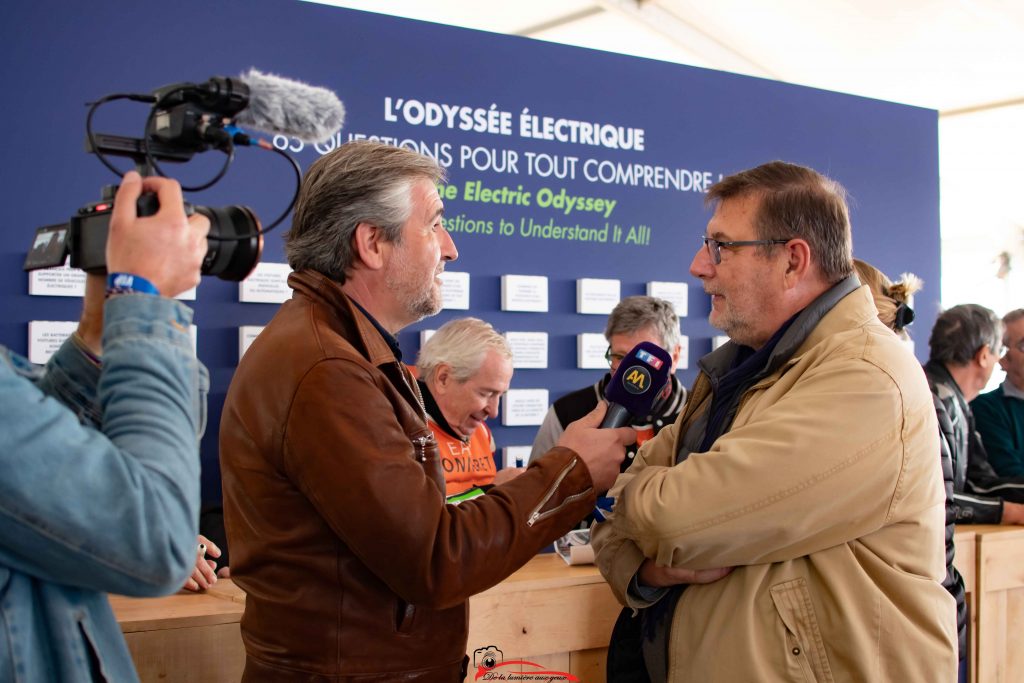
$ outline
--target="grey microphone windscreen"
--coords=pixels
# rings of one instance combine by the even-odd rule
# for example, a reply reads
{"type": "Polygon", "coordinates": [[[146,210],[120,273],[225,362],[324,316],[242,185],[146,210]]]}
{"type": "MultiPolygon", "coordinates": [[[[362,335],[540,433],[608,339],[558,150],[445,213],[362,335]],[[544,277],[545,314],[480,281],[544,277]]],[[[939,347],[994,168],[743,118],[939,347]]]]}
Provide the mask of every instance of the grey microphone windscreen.
{"type": "Polygon", "coordinates": [[[238,78],[250,89],[249,105],[235,117],[235,123],[244,128],[249,128],[266,133],[287,135],[309,143],[323,142],[336,133],[343,125],[345,113],[344,106],[335,93],[328,89],[309,85],[301,82],[261,72],[253,68],[238,78]]]}

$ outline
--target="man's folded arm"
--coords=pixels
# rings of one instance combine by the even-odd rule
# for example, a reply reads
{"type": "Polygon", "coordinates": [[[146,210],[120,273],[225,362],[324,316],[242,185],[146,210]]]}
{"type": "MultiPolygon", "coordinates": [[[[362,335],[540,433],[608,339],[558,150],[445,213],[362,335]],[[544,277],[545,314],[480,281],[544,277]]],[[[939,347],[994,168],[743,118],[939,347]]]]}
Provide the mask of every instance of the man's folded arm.
{"type": "MultiPolygon", "coordinates": [[[[754,423],[737,427],[718,439],[708,452],[691,454],[687,460],[675,467],[647,467],[625,483],[616,503],[615,532],[636,542],[646,556],[665,566],[705,569],[788,560],[865,536],[883,525],[889,515],[899,513],[897,496],[904,464],[915,469],[935,465],[935,460],[919,457],[908,464],[901,429],[916,433],[934,447],[929,450],[938,458],[938,436],[930,400],[909,413],[924,418],[919,425],[903,425],[901,393],[889,375],[864,360],[852,358],[804,374],[799,387],[761,411],[754,423]],[[829,515],[814,513],[827,504],[829,515]]],[[[933,482],[933,477],[907,477],[918,486],[933,482]]]]}

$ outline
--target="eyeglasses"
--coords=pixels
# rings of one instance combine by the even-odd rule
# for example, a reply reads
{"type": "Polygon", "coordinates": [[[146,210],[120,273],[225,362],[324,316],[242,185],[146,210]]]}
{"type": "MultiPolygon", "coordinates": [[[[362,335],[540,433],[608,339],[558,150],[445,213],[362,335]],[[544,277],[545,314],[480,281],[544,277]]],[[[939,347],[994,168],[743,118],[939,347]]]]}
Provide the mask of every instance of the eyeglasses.
{"type": "Polygon", "coordinates": [[[612,353],[610,345],[606,351],[604,356],[610,367],[614,367],[620,363],[624,359],[626,354],[612,353]]]}
{"type": "Polygon", "coordinates": [[[1001,358],[1007,354],[1011,348],[1015,349],[1017,352],[1024,353],[1024,337],[1013,344],[1009,344],[1004,341],[999,353],[996,356],[1001,358]]]}
{"type": "Polygon", "coordinates": [[[761,246],[787,244],[791,239],[755,240],[727,241],[721,241],[705,236],[701,237],[704,245],[708,250],[714,265],[721,265],[721,247],[735,247],[761,245],[761,246]]]}

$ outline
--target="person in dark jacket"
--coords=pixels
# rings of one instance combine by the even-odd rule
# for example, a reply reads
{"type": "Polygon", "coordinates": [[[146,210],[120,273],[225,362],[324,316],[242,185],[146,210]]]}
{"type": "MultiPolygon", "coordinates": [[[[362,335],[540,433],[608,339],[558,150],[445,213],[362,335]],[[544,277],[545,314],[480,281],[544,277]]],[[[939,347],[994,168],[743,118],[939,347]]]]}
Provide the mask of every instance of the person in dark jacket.
{"type": "Polygon", "coordinates": [[[608,383],[624,356],[640,342],[653,342],[670,353],[672,361],[669,379],[661,396],[653,403],[650,415],[632,418],[630,424],[637,433],[637,441],[627,449],[627,456],[622,465],[623,471],[629,466],[639,447],[665,427],[672,424],[681,412],[686,400],[686,390],[675,374],[682,353],[679,319],[671,303],[659,298],[647,296],[630,296],[621,300],[610,313],[604,334],[608,344],[606,355],[610,370],[596,383],[574,391],[556,400],[551,406],[535,437],[531,453],[531,460],[542,456],[555,444],[567,425],[590,412],[601,401],[608,383]]]}
{"type": "Polygon", "coordinates": [[[992,467],[982,441],[975,427],[974,417],[969,404],[986,384],[1002,351],[1002,322],[990,309],[974,304],[963,304],[944,311],[936,321],[929,340],[930,356],[925,369],[935,396],[943,442],[951,452],[954,478],[956,521],[962,523],[1009,524],[1024,524],[1024,477],[999,477],[992,467]]]}
{"type": "Polygon", "coordinates": [[[1002,476],[1024,476],[1024,308],[1018,308],[1006,314],[1003,318],[1004,330],[1003,343],[1005,351],[999,362],[1006,374],[1004,382],[993,391],[979,396],[970,403],[977,427],[994,470],[1002,476]]]}
{"type": "MultiPolygon", "coordinates": [[[[990,464],[968,404],[988,382],[997,360],[1002,354],[1002,323],[991,310],[976,304],[963,304],[951,308],[940,314],[932,330],[929,341],[930,355],[925,371],[934,399],[941,437],[940,442],[942,462],[947,491],[947,564],[952,569],[951,543],[953,523],[1002,524],[1024,524],[1024,478],[1000,478],[990,464]]],[[[965,674],[967,613],[962,577],[953,569],[946,581],[954,581],[949,586],[957,600],[958,623],[962,680],[965,674]]]]}

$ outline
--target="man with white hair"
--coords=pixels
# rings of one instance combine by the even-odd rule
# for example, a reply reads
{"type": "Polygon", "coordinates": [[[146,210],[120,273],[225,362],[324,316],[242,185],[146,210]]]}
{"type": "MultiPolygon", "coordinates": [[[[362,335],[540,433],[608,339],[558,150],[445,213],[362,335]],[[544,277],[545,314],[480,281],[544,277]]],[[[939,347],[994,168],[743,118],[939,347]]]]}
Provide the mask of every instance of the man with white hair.
{"type": "Polygon", "coordinates": [[[508,389],[513,374],[511,349],[506,339],[488,323],[476,318],[464,318],[450,321],[441,326],[423,345],[418,356],[419,383],[430,427],[439,446],[448,502],[458,503],[481,494],[492,486],[504,483],[522,472],[522,468],[508,467],[497,471],[494,459],[495,442],[485,420],[498,415],[500,398],[508,389]]]}

